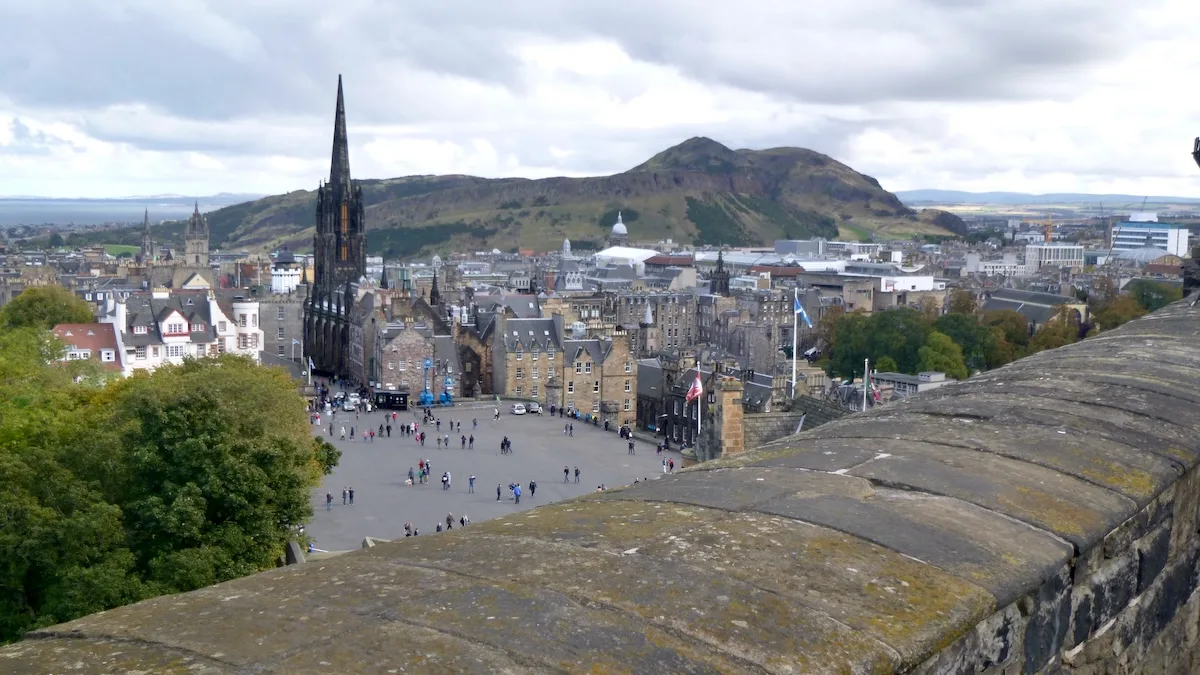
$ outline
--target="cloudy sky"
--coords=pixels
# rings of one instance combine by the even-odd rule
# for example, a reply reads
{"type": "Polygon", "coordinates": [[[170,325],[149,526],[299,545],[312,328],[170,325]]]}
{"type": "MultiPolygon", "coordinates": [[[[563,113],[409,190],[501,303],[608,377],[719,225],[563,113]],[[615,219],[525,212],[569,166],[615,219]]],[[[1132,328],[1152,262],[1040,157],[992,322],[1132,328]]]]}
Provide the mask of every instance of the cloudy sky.
{"type": "Polygon", "coordinates": [[[1200,134],[1200,2],[1185,0],[180,0],[0,0],[0,195],[94,196],[275,192],[314,187],[328,172],[336,78],[345,76],[353,175],[359,178],[448,173],[505,176],[595,175],[619,172],[690,136],[705,135],[732,147],[806,146],[877,177],[886,188],[1106,192],[1199,196],[1200,173],[1188,154],[1192,137],[1200,134]]]}

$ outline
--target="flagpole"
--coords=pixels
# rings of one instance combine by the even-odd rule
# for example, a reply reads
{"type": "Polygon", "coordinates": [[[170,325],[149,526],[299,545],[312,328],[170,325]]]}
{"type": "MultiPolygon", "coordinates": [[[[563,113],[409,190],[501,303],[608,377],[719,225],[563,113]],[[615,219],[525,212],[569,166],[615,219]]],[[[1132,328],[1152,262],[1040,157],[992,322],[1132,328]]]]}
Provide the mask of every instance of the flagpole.
{"type": "Polygon", "coordinates": [[[799,312],[795,311],[798,304],[798,289],[794,287],[793,326],[792,373],[791,390],[791,399],[795,399],[796,395],[795,391],[797,376],[797,357],[798,316],[799,312]]]}
{"type": "Polygon", "coordinates": [[[867,386],[869,378],[869,359],[864,359],[864,364],[863,396],[863,411],[865,412],[867,408],[867,386]]]}

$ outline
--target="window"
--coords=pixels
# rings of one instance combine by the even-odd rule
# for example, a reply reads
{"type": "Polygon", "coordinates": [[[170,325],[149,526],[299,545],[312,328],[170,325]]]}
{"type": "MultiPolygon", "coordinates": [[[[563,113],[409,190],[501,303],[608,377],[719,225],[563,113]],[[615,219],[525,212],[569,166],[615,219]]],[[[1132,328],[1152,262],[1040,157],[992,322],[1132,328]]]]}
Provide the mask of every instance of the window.
{"type": "Polygon", "coordinates": [[[537,385],[533,385],[531,389],[531,396],[535,398],[539,395],[538,394],[539,390],[537,385]]]}
{"type": "Polygon", "coordinates": [[[532,350],[531,357],[531,361],[538,361],[539,355],[539,348],[535,345],[532,350]]]}
{"type": "Polygon", "coordinates": [[[394,362],[388,360],[387,365],[387,369],[390,370],[394,370],[394,362]]]}
{"type": "Polygon", "coordinates": [[[537,367],[533,367],[531,375],[532,375],[532,379],[535,380],[539,379],[539,371],[537,367]]]}
{"type": "Polygon", "coordinates": [[[251,322],[251,326],[253,327],[257,327],[257,314],[252,314],[251,316],[250,314],[251,322]]]}
{"type": "Polygon", "coordinates": [[[568,393],[574,394],[574,382],[569,380],[568,385],[568,393]]]}
{"type": "Polygon", "coordinates": [[[515,388],[515,394],[518,398],[519,397],[523,396],[523,389],[520,385],[515,388]]]}
{"type": "Polygon", "coordinates": [[[239,314],[238,325],[241,327],[247,327],[247,314],[239,314]]]}
{"type": "Polygon", "coordinates": [[[152,352],[151,353],[154,358],[158,358],[160,356],[160,352],[159,347],[156,346],[152,348],[152,352]]]}
{"type": "Polygon", "coordinates": [[[277,339],[282,341],[285,337],[285,329],[282,325],[277,328],[277,339]]]}
{"type": "Polygon", "coordinates": [[[139,346],[135,348],[135,358],[139,360],[144,360],[147,356],[147,350],[146,346],[139,346]]]}
{"type": "Polygon", "coordinates": [[[598,381],[594,381],[593,390],[594,393],[599,393],[600,389],[600,381],[596,380],[598,381]]]}
{"type": "Polygon", "coordinates": [[[248,336],[244,334],[238,336],[238,348],[242,349],[246,349],[248,345],[248,336]]]}
{"type": "Polygon", "coordinates": [[[632,362],[627,361],[625,364],[625,368],[624,372],[627,373],[631,373],[632,371],[632,362]]]}
{"type": "Polygon", "coordinates": [[[200,358],[205,356],[205,345],[196,345],[195,353],[196,357],[200,358]]]}
{"type": "Polygon", "coordinates": [[[589,375],[592,371],[592,362],[588,361],[590,362],[585,362],[584,367],[585,365],[585,373],[589,375]]]}
{"type": "Polygon", "coordinates": [[[409,386],[409,380],[407,379],[401,379],[401,386],[405,387],[409,386]]]}
{"type": "Polygon", "coordinates": [[[218,331],[223,333],[227,331],[227,322],[221,320],[218,324],[218,331]]]}
{"type": "Polygon", "coordinates": [[[178,358],[184,356],[184,345],[166,345],[166,356],[169,358],[178,358]]]}
{"type": "Polygon", "coordinates": [[[277,319],[281,321],[285,319],[285,309],[282,305],[278,307],[277,319]]]}
{"type": "Polygon", "coordinates": [[[134,334],[147,334],[147,326],[134,326],[134,334]]]}
{"type": "Polygon", "coordinates": [[[575,365],[575,373],[577,374],[581,374],[582,372],[582,363],[577,362],[575,365]]]}
{"type": "Polygon", "coordinates": [[[201,323],[192,323],[191,326],[191,332],[200,332],[204,331],[204,325],[201,323]]]}
{"type": "Polygon", "coordinates": [[[547,358],[548,360],[552,360],[554,359],[554,355],[555,353],[553,348],[552,347],[547,350],[547,358]]]}
{"type": "Polygon", "coordinates": [[[677,417],[680,413],[680,402],[676,399],[674,406],[674,413],[677,417]]]}
{"type": "Polygon", "coordinates": [[[281,357],[285,357],[285,347],[282,345],[278,345],[277,350],[277,356],[281,357]]]}
{"type": "Polygon", "coordinates": [[[256,348],[259,346],[258,342],[258,338],[257,334],[251,334],[249,337],[249,344],[251,348],[256,348]]]}
{"type": "Polygon", "coordinates": [[[594,400],[592,406],[592,412],[594,413],[599,411],[599,402],[600,401],[594,400]]]}
{"type": "Polygon", "coordinates": [[[521,361],[523,357],[523,355],[521,347],[520,348],[519,344],[516,350],[516,359],[517,361],[521,361]]]}
{"type": "Polygon", "coordinates": [[[627,412],[631,411],[631,401],[629,398],[625,398],[627,399],[624,399],[624,411],[627,412]]]}
{"type": "Polygon", "coordinates": [[[170,334],[182,334],[186,332],[186,324],[178,323],[168,323],[166,326],[166,332],[170,334]]]}
{"type": "Polygon", "coordinates": [[[625,380],[624,383],[624,391],[627,393],[631,392],[631,381],[629,380],[625,380]]]}
{"type": "Polygon", "coordinates": [[[111,350],[106,350],[101,351],[101,360],[104,362],[111,362],[115,361],[115,353],[111,350]]]}
{"type": "Polygon", "coordinates": [[[523,379],[523,369],[521,368],[517,368],[516,371],[516,379],[521,380],[519,379],[523,379]]]}
{"type": "Polygon", "coordinates": [[[407,359],[401,358],[398,362],[398,370],[403,371],[407,370],[407,359]]]}

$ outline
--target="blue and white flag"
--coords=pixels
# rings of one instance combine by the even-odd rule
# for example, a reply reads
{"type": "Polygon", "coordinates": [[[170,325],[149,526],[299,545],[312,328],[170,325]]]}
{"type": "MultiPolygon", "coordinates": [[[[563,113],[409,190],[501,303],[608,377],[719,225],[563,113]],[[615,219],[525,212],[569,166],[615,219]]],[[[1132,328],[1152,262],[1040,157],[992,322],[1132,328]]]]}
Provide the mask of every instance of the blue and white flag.
{"type": "Polygon", "coordinates": [[[810,319],[798,298],[794,296],[794,313],[799,313],[802,320],[808,328],[812,328],[813,326],[810,319]]]}
{"type": "Polygon", "coordinates": [[[292,344],[295,345],[299,345],[302,343],[297,339],[292,338],[292,344]]]}

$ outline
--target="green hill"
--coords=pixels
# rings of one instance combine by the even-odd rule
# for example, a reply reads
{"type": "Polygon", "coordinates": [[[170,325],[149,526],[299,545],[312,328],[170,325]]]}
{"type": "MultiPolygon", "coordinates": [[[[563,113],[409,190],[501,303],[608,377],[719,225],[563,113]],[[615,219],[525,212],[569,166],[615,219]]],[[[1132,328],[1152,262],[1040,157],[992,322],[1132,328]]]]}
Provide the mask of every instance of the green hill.
{"type": "MultiPolygon", "coordinates": [[[[631,241],[655,241],[670,238],[678,242],[729,245],[763,245],[779,238],[835,237],[845,239],[893,238],[922,234],[964,234],[965,226],[956,216],[934,211],[914,212],[872,178],[819,153],[806,149],[732,150],[708,138],[694,138],[662,152],[629,171],[607,177],[527,179],[488,179],[461,175],[409,177],[362,181],[368,226],[368,251],[392,258],[420,253],[523,248],[552,250],[568,237],[577,249],[602,248],[619,209],[629,227],[631,241]]],[[[315,191],[297,191],[223,208],[208,214],[214,249],[264,250],[288,244],[294,250],[310,250],[315,210],[315,191]]]]}

